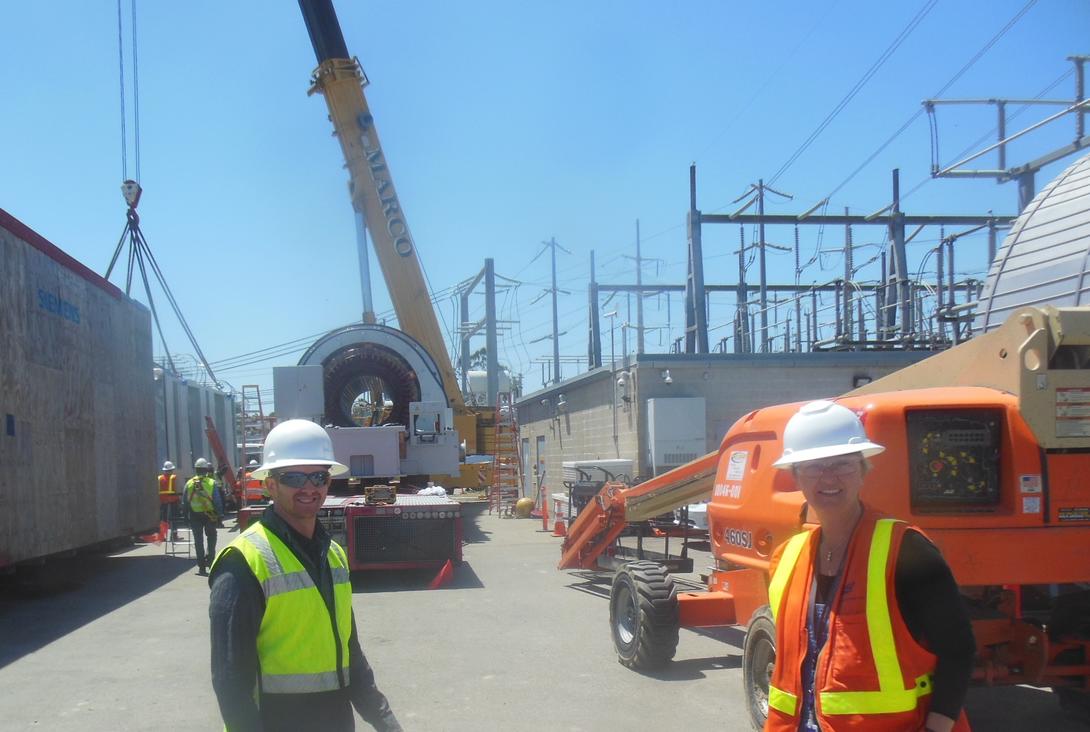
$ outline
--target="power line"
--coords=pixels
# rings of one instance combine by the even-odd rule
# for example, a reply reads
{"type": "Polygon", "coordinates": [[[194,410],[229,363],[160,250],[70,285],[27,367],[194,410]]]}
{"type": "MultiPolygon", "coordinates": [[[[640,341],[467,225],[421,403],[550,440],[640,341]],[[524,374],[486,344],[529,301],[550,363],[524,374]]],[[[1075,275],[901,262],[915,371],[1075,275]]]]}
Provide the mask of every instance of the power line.
{"type": "Polygon", "coordinates": [[[747,112],[757,98],[767,89],[771,82],[795,56],[798,51],[814,32],[824,21],[835,7],[839,0],[834,0],[803,35],[787,55],[781,58],[781,62],[765,79],[759,87],[737,111],[731,119],[702,151],[698,157],[702,156],[719,142],[730,128],[747,112]]]}
{"type": "Polygon", "coordinates": [[[773,185],[797,160],[850,102],[888,60],[935,6],[939,0],[927,0],[924,5],[895,38],[887,48],[817,127],[769,180],[769,184],[773,185]]]}
{"type": "MultiPolygon", "coordinates": [[[[931,95],[934,98],[941,96],[971,68],[1036,4],[1038,0],[1030,0],[1011,19],[962,66],[960,70],[949,79],[940,90],[931,95]]],[[[827,195],[826,200],[830,199],[852,180],[892,143],[897,138],[911,126],[926,111],[921,105],[900,127],[827,195]]]]}

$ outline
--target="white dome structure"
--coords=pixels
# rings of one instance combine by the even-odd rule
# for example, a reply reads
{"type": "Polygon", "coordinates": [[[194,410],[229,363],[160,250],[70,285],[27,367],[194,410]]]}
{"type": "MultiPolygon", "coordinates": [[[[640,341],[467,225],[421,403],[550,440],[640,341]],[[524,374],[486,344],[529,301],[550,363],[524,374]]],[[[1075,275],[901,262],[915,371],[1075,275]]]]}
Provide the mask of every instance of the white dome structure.
{"type": "Polygon", "coordinates": [[[1015,222],[992,263],[981,295],[973,329],[975,335],[1000,326],[1014,309],[1027,305],[1077,306],[1090,304],[1090,155],[1086,155],[1064,171],[1035,197],[1015,222]]]}

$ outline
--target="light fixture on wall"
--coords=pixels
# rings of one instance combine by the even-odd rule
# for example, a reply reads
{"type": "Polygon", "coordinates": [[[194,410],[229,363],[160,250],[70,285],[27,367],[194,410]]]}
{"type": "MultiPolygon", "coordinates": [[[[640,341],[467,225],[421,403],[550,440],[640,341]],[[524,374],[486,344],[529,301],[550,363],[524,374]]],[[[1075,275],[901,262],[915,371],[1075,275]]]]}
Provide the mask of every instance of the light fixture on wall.
{"type": "Polygon", "coordinates": [[[664,369],[661,374],[663,380],[665,384],[669,385],[673,383],[673,381],[669,369],[664,369]]]}
{"type": "Polygon", "coordinates": [[[866,385],[871,383],[874,380],[868,375],[854,375],[853,378],[853,388],[859,388],[866,385]]]}
{"type": "Polygon", "coordinates": [[[567,407],[567,403],[563,394],[558,394],[557,411],[561,412],[565,411],[567,407]]]}
{"type": "Polygon", "coordinates": [[[622,401],[626,403],[630,401],[630,398],[628,390],[628,376],[624,371],[616,378],[616,384],[621,396],[622,401]]]}

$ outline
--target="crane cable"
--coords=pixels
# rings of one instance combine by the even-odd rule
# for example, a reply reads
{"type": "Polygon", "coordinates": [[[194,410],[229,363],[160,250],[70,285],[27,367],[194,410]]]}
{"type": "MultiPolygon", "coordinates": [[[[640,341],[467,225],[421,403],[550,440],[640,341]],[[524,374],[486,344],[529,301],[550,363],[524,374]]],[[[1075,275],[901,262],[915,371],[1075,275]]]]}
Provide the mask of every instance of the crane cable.
{"type": "MultiPolygon", "coordinates": [[[[218,380],[182,312],[157,261],[140,228],[139,219],[136,209],[139,198],[139,185],[136,186],[136,194],[130,197],[127,154],[128,142],[125,108],[124,40],[122,2],[117,0],[120,92],[121,106],[122,170],[128,204],[126,224],[105,275],[108,280],[123,248],[128,244],[128,269],[125,293],[130,296],[134,274],[138,268],[150,311],[161,341],[167,364],[174,373],[178,372],[168,347],[151,291],[148,269],[154,274],[183,330],[205,370],[215,387],[224,390],[224,385],[218,380]]],[[[133,114],[135,181],[138,185],[140,174],[139,103],[136,0],[131,0],[132,47],[133,71],[133,114]]]]}
{"type": "MultiPolygon", "coordinates": [[[[123,180],[129,179],[128,170],[128,148],[129,144],[127,127],[123,21],[122,0],[117,0],[117,13],[120,107],[121,135],[121,163],[123,180]]],[[[139,96],[136,7],[136,0],[131,0],[133,88],[133,142],[135,170],[134,180],[140,181],[140,141],[139,96]]]]}

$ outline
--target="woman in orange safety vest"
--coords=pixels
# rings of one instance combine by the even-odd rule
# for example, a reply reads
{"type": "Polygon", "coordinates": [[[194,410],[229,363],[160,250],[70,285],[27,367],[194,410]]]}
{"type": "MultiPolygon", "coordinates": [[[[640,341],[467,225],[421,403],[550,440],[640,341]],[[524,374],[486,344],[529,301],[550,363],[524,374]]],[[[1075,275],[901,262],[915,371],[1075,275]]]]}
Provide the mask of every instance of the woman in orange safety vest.
{"type": "Polygon", "coordinates": [[[826,400],[806,404],[789,421],[783,435],[784,453],[773,465],[791,470],[821,528],[808,529],[784,543],[772,557],[769,603],[776,627],[776,659],[769,687],[767,729],[779,732],[809,732],[850,730],[950,732],[970,729],[962,708],[975,653],[971,624],[952,575],[940,553],[915,526],[877,514],[858,500],[869,466],[866,459],[886,449],[870,441],[858,417],[851,410],[826,400]]]}

